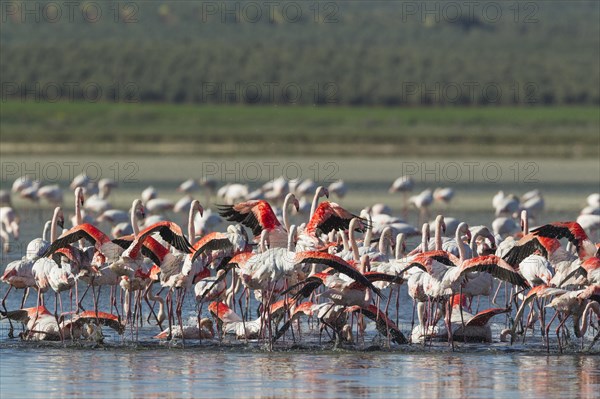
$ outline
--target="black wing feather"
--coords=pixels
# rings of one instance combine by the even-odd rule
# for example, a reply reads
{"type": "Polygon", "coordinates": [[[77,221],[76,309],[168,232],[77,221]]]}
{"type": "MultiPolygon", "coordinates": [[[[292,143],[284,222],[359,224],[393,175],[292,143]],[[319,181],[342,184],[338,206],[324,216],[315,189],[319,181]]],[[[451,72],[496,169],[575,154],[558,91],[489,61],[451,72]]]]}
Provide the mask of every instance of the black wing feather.
{"type": "Polygon", "coordinates": [[[343,274],[345,274],[361,284],[370,288],[376,293],[379,297],[384,298],[382,292],[376,287],[361,273],[357,270],[351,267],[344,266],[332,259],[315,258],[309,257],[303,259],[300,263],[309,263],[324,264],[330,267],[343,274]]]}

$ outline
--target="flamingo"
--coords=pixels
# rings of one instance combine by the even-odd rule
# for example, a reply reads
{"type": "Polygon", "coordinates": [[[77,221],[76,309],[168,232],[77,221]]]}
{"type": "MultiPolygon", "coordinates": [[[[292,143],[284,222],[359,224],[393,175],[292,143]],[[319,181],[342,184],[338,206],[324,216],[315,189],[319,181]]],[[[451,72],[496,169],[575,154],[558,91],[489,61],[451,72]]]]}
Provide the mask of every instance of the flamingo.
{"type": "Polygon", "coordinates": [[[453,189],[448,187],[444,187],[446,188],[436,188],[433,193],[434,200],[445,204],[448,205],[453,198],[455,193],[453,189]]]}
{"type": "Polygon", "coordinates": [[[86,187],[90,182],[91,184],[91,180],[85,173],[81,173],[83,174],[76,175],[71,182],[69,186],[70,189],[73,190],[80,187],[82,188],[86,187]]]}
{"type": "Polygon", "coordinates": [[[180,184],[177,189],[177,191],[184,193],[188,195],[189,195],[196,191],[201,187],[196,179],[188,179],[180,184]]]}
{"type": "Polygon", "coordinates": [[[411,196],[408,201],[413,204],[417,208],[419,209],[420,213],[420,220],[428,220],[429,216],[429,207],[433,201],[433,193],[431,189],[427,189],[415,196],[411,196]]]}
{"type": "Polygon", "coordinates": [[[265,315],[273,316],[279,313],[287,307],[287,301],[280,301],[269,306],[267,310],[256,319],[248,321],[244,320],[225,304],[221,302],[211,302],[208,308],[213,317],[218,320],[220,326],[220,330],[225,333],[234,333],[237,339],[254,339],[259,338],[261,331],[264,327],[264,320],[265,315]]]}
{"type": "Polygon", "coordinates": [[[328,187],[328,191],[335,194],[339,198],[344,198],[347,193],[347,187],[344,181],[341,179],[331,183],[328,187]]]}
{"type": "Polygon", "coordinates": [[[579,223],[571,221],[567,222],[556,222],[544,225],[532,230],[531,233],[538,237],[553,238],[559,239],[566,238],[576,247],[579,258],[583,261],[595,255],[597,251],[595,244],[589,239],[585,231],[579,223]]]}
{"type": "Polygon", "coordinates": [[[158,197],[158,192],[153,186],[149,186],[143,190],[140,196],[140,197],[143,202],[143,203],[147,203],[149,201],[158,197]]]}
{"type": "Polygon", "coordinates": [[[37,192],[38,197],[44,198],[46,200],[50,203],[56,205],[61,205],[63,201],[63,192],[59,185],[47,185],[39,188],[37,192]]]}
{"type": "MultiPolygon", "coordinates": [[[[474,342],[483,342],[492,343],[492,333],[491,328],[488,323],[493,316],[509,312],[510,308],[493,308],[482,311],[474,315],[463,310],[466,305],[466,296],[456,294],[451,297],[452,314],[450,318],[452,335],[454,341],[474,342]]],[[[448,335],[447,331],[436,328],[430,329],[428,334],[425,334],[423,329],[417,325],[413,330],[411,337],[412,342],[423,342],[426,338],[431,339],[442,338],[448,335]]]]}
{"type": "Polygon", "coordinates": [[[218,214],[214,212],[210,209],[205,209],[203,215],[197,214],[194,222],[196,229],[196,234],[202,236],[203,236],[216,230],[214,229],[221,224],[223,220],[218,214]]]}
{"type": "Polygon", "coordinates": [[[520,203],[518,198],[514,194],[505,195],[503,191],[499,191],[494,197],[492,201],[493,205],[495,209],[495,216],[507,215],[505,214],[511,215],[519,211],[519,207],[520,203]]]}
{"type": "Polygon", "coordinates": [[[406,219],[407,214],[408,198],[408,193],[413,191],[415,183],[413,178],[405,175],[398,178],[394,181],[388,191],[391,193],[401,192],[403,197],[403,214],[406,219]]]}
{"type": "Polygon", "coordinates": [[[19,321],[27,326],[27,331],[21,337],[28,340],[41,341],[53,341],[62,340],[66,337],[77,339],[84,335],[83,325],[97,323],[108,326],[114,330],[119,334],[123,334],[124,330],[124,326],[117,316],[108,313],[100,312],[84,312],[75,316],[69,321],[62,320],[60,321],[43,306],[27,308],[14,311],[0,311],[1,316],[10,320],[19,321]]]}
{"type": "Polygon", "coordinates": [[[156,214],[161,214],[167,211],[173,210],[175,204],[170,200],[162,198],[154,198],[147,201],[144,205],[147,210],[151,213],[156,214]]]}
{"type": "Polygon", "coordinates": [[[108,209],[102,213],[96,218],[96,222],[100,223],[101,222],[106,222],[110,223],[115,226],[121,223],[127,223],[130,218],[127,212],[117,209],[108,209]]]}
{"type": "MultiPolygon", "coordinates": [[[[346,323],[347,317],[343,307],[330,302],[320,303],[304,302],[290,307],[290,316],[286,322],[279,328],[273,337],[273,342],[275,342],[284,335],[291,326],[294,321],[298,320],[300,316],[305,315],[311,317],[315,315],[322,324],[320,328],[320,334],[325,327],[330,327],[333,331],[338,341],[340,336],[344,336],[347,342],[352,342],[351,328],[346,323]]],[[[301,331],[299,325],[297,330],[301,331]]],[[[336,341],[336,346],[339,344],[336,341]]]]}
{"type": "Polygon", "coordinates": [[[12,192],[16,193],[20,193],[24,190],[31,187],[33,185],[33,181],[26,175],[25,175],[16,179],[13,183],[11,188],[12,192]]]}
{"type": "MultiPolygon", "coordinates": [[[[528,287],[527,281],[511,266],[500,258],[494,255],[489,255],[466,259],[465,246],[459,239],[459,258],[444,251],[433,251],[420,253],[414,256],[407,267],[400,271],[399,276],[415,266],[426,272],[421,281],[423,288],[422,294],[431,299],[438,300],[457,292],[461,285],[471,272],[486,272],[497,278],[522,287],[528,287]]],[[[448,334],[449,341],[453,343],[450,325],[451,309],[449,305],[446,317],[446,330],[448,334]]],[[[421,332],[431,332],[423,323],[424,318],[419,317],[421,332]]],[[[465,224],[461,224],[459,230],[465,230],[465,224]]],[[[411,288],[409,284],[409,293],[411,288]]]]}
{"type": "Polygon", "coordinates": [[[238,184],[233,184],[229,183],[221,187],[217,192],[217,196],[223,199],[226,203],[231,205],[239,201],[243,200],[247,198],[249,193],[248,185],[238,184]]]}
{"type": "Polygon", "coordinates": [[[19,219],[16,213],[13,208],[9,207],[0,207],[0,237],[4,241],[3,248],[4,253],[10,251],[10,235],[12,235],[16,241],[19,239],[19,219]]]}
{"type": "Polygon", "coordinates": [[[208,318],[204,318],[199,321],[198,325],[187,325],[182,328],[178,326],[173,327],[171,331],[168,328],[152,338],[159,339],[182,339],[186,340],[193,339],[212,339],[214,336],[214,329],[212,320],[208,318]]]}
{"type": "Polygon", "coordinates": [[[289,191],[289,187],[288,182],[283,176],[281,176],[264,184],[261,189],[266,199],[272,200],[278,203],[283,199],[289,191]]]}

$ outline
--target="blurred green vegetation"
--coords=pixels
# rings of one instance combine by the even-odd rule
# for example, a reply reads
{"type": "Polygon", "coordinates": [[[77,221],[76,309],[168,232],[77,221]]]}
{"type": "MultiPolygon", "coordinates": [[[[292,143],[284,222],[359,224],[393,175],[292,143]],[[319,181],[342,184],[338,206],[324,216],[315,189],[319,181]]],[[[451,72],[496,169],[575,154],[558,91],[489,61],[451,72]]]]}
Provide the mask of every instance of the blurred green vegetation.
{"type": "MultiPolygon", "coordinates": [[[[55,87],[63,90],[60,99],[64,100],[70,87],[77,86],[68,100],[85,100],[89,89],[101,88],[100,101],[240,104],[421,105],[531,105],[600,104],[600,2],[594,1],[411,2],[363,1],[276,2],[271,11],[266,2],[226,1],[193,1],[77,2],[71,18],[64,2],[52,2],[62,7],[60,19],[53,14],[46,1],[13,1],[4,3],[0,25],[2,98],[45,100],[56,98],[55,87]],[[293,93],[283,91],[291,84],[293,93]],[[101,15],[97,16],[95,7],[100,7],[101,15]]],[[[517,116],[512,110],[496,114],[497,118],[517,116]]],[[[113,121],[127,120],[127,111],[113,121]]],[[[236,109],[235,113],[254,112],[236,109]]]]}
{"type": "Polygon", "coordinates": [[[2,104],[0,115],[3,153],[61,152],[106,153],[128,153],[260,154],[268,150],[275,154],[311,154],[454,155],[474,153],[510,156],[598,157],[600,150],[600,111],[594,106],[516,107],[352,107],[348,106],[330,107],[297,106],[293,107],[173,104],[43,103],[9,101],[2,104]]]}

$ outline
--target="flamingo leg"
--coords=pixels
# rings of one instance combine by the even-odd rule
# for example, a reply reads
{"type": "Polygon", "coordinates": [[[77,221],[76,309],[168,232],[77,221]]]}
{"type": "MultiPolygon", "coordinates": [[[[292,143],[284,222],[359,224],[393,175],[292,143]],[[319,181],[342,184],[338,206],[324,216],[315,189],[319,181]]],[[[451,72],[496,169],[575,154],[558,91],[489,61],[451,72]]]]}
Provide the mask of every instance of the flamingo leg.
{"type": "MultiPolygon", "coordinates": [[[[59,332],[60,338],[62,343],[64,343],[64,337],[62,329],[59,322],[58,313],[58,312],[59,293],[55,291],[55,301],[54,314],[57,325],[57,328],[59,332]]],[[[62,305],[61,303],[61,307],[62,309],[62,305]]]]}
{"type": "MultiPolygon", "coordinates": [[[[6,299],[13,287],[14,286],[10,285],[7,291],[2,300],[2,306],[5,312],[7,312],[6,304],[6,299]]],[[[9,320],[9,326],[10,324],[8,335],[9,338],[14,338],[14,328],[12,322],[9,317],[8,322],[9,320]]],[[[22,309],[23,307],[23,303],[21,307],[22,309]]]]}
{"type": "Polygon", "coordinates": [[[81,311],[85,311],[85,310],[82,305],[82,303],[91,285],[92,284],[88,285],[87,286],[81,298],[78,302],[77,306],[79,307],[77,308],[83,310],[81,311]]]}
{"type": "Polygon", "coordinates": [[[562,353],[562,344],[560,336],[560,329],[562,328],[569,317],[569,315],[567,315],[559,324],[556,329],[556,333],[558,341],[559,348],[559,352],[562,353]]]}
{"type": "Polygon", "coordinates": [[[549,353],[549,332],[551,325],[554,320],[558,315],[558,312],[556,312],[553,316],[550,321],[546,326],[546,332],[545,330],[546,338],[546,342],[547,350],[549,353]]]}
{"type": "MultiPolygon", "coordinates": [[[[454,344],[452,328],[451,321],[452,306],[450,301],[448,300],[445,305],[446,309],[446,311],[445,322],[448,333],[448,339],[453,351],[454,351],[454,344]]],[[[464,332],[463,330],[463,335],[465,335],[464,332]]]]}

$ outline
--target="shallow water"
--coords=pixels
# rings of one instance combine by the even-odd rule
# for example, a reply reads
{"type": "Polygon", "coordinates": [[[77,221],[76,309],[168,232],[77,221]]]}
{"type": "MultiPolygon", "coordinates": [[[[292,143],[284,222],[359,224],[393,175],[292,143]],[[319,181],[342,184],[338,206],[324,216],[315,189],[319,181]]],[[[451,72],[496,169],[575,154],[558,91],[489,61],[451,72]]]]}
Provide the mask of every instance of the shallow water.
{"type": "Polygon", "coordinates": [[[1,398],[20,397],[76,397],[99,398],[142,397],[146,398],[193,397],[219,398],[224,397],[316,397],[323,398],[346,397],[417,397],[438,398],[493,397],[504,398],[597,397],[600,390],[600,357],[579,355],[551,356],[510,353],[442,353],[322,352],[266,353],[210,349],[132,350],[128,349],[86,350],[35,348],[5,348],[1,350],[0,391],[1,398]]]}

